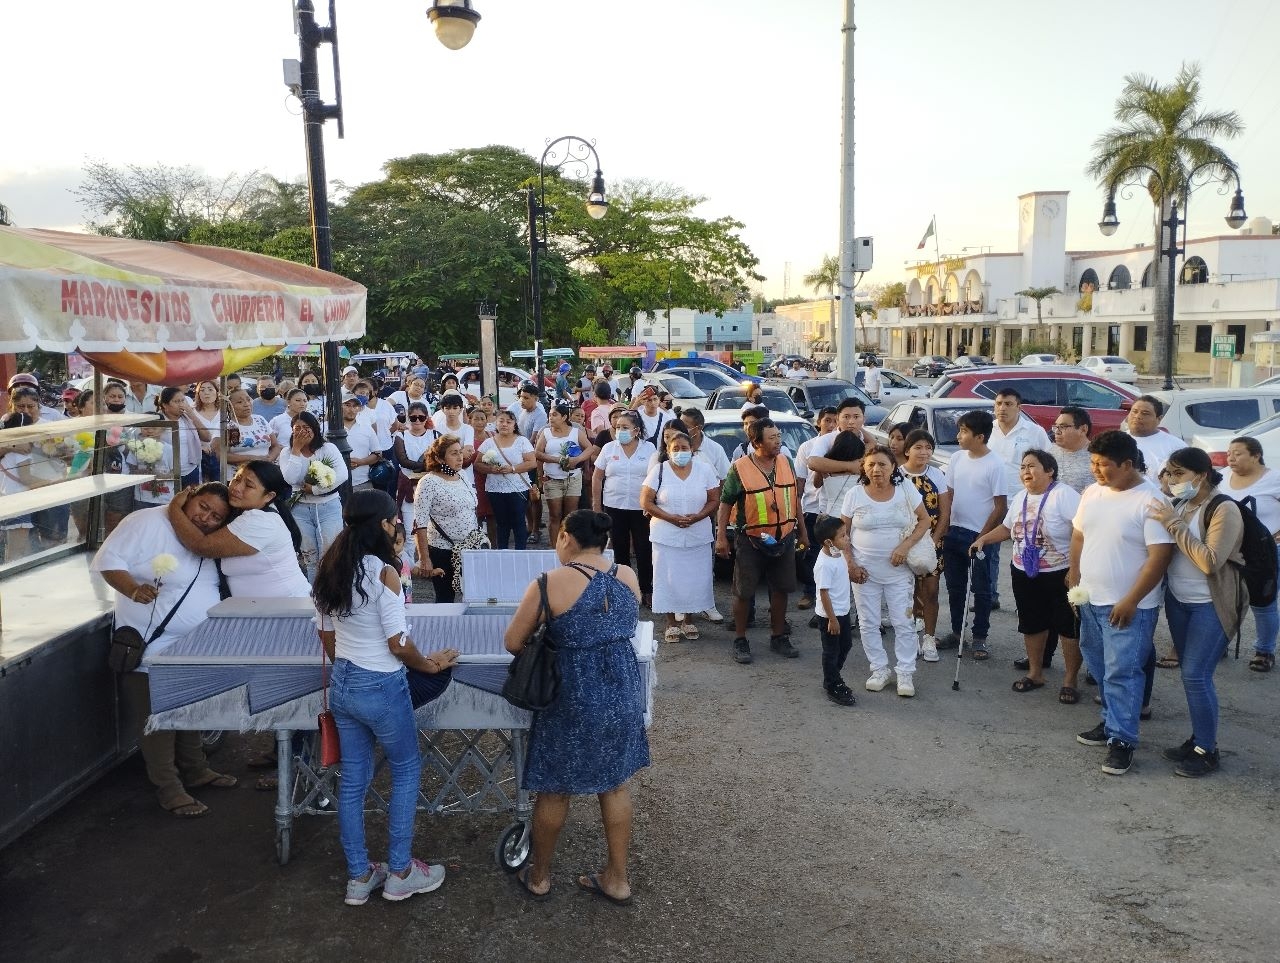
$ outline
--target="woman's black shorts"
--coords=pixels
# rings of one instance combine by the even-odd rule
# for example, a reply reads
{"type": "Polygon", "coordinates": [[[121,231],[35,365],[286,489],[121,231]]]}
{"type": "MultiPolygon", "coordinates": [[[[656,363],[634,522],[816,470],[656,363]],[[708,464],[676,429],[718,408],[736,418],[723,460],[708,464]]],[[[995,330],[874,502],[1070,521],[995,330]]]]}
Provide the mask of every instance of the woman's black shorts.
{"type": "Polygon", "coordinates": [[[1067,600],[1066,569],[1045,572],[1041,572],[1034,578],[1030,578],[1021,570],[1011,564],[1010,568],[1014,595],[1018,614],[1018,631],[1024,635],[1033,635],[1055,629],[1059,637],[1078,638],[1077,620],[1074,611],[1067,600]]]}

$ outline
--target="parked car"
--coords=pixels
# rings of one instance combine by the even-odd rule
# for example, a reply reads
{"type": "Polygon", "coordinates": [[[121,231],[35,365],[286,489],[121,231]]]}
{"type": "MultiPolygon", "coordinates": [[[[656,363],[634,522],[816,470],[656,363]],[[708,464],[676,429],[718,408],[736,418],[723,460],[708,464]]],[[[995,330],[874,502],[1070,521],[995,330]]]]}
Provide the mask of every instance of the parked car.
{"type": "Polygon", "coordinates": [[[963,355],[955,357],[948,370],[961,369],[969,369],[994,366],[995,362],[988,357],[975,355],[963,355]]]}
{"type": "Polygon", "coordinates": [[[1024,410],[1042,427],[1049,430],[1062,406],[1075,405],[1087,410],[1092,421],[1094,434],[1121,426],[1133,401],[1139,395],[1132,389],[1073,366],[1041,366],[1027,367],[1013,365],[980,368],[968,371],[949,371],[935,384],[930,397],[979,397],[993,400],[1001,387],[1010,386],[1019,392],[1024,410]]]}
{"type": "Polygon", "coordinates": [[[1128,384],[1135,384],[1137,375],[1135,366],[1122,357],[1114,356],[1089,356],[1084,358],[1079,362],[1079,366],[1093,374],[1118,382],[1128,384]]]}
{"type": "Polygon", "coordinates": [[[947,368],[952,367],[953,363],[947,356],[936,355],[921,356],[913,365],[911,371],[913,377],[922,378],[935,378],[941,375],[947,368]]]}
{"type": "Polygon", "coordinates": [[[1227,466],[1227,452],[1230,442],[1236,438],[1245,435],[1255,438],[1262,447],[1264,463],[1271,465],[1280,465],[1280,413],[1258,422],[1245,426],[1238,430],[1224,433],[1193,434],[1189,444],[1207,452],[1214,466],[1221,468],[1227,466]]]}
{"type": "Polygon", "coordinates": [[[1280,375],[1275,375],[1258,382],[1253,386],[1258,388],[1267,387],[1280,387],[1280,375]]]}
{"type": "Polygon", "coordinates": [[[692,383],[700,390],[709,395],[721,387],[740,387],[744,382],[744,378],[731,376],[720,370],[707,367],[675,367],[662,370],[684,378],[692,383]]]}
{"type": "Polygon", "coordinates": [[[848,381],[835,378],[818,378],[803,381],[787,382],[772,381],[767,383],[786,391],[794,403],[801,416],[812,422],[823,407],[836,407],[847,397],[857,397],[864,402],[867,424],[877,424],[886,415],[886,409],[882,406],[874,404],[865,393],[848,381]]]}
{"type": "MultiPolygon", "coordinates": [[[[868,428],[868,433],[881,444],[887,444],[889,426],[904,421],[913,428],[923,428],[929,431],[936,441],[935,460],[939,466],[946,466],[951,454],[958,450],[956,438],[958,420],[966,411],[983,410],[994,413],[994,401],[981,398],[921,398],[903,401],[891,407],[884,421],[879,424],[868,428]]],[[[1024,410],[1022,417],[1031,420],[1024,410]]]]}
{"type": "Polygon", "coordinates": [[[675,408],[705,408],[709,398],[709,393],[703,391],[686,378],[669,371],[649,372],[643,376],[642,380],[671,395],[675,408]]]}
{"type": "MultiPolygon", "coordinates": [[[[765,407],[773,414],[785,414],[803,418],[803,414],[799,410],[785,388],[776,382],[762,386],[765,407]]],[[[712,393],[705,407],[706,411],[719,410],[727,410],[740,411],[746,401],[745,389],[741,386],[736,385],[731,387],[727,386],[718,389],[712,393]]]]}
{"type": "Polygon", "coordinates": [[[1211,388],[1148,392],[1164,403],[1166,409],[1160,426],[1179,438],[1188,439],[1199,433],[1229,431],[1239,434],[1243,428],[1280,413],[1280,385],[1267,388],[1211,388]]]}
{"type": "MultiPolygon", "coordinates": [[[[707,409],[705,413],[704,435],[720,444],[730,458],[737,446],[747,439],[737,411],[707,409]]],[[[817,430],[807,421],[794,414],[774,413],[770,417],[778,426],[782,434],[782,442],[793,455],[802,443],[816,436],[817,430]]]]}
{"type": "MultiPolygon", "coordinates": [[[[890,403],[907,398],[927,396],[928,388],[916,384],[898,373],[884,368],[880,368],[881,385],[880,398],[882,403],[890,403]]],[[[855,373],[854,379],[857,387],[865,392],[865,384],[866,370],[858,369],[855,373]]]]}
{"type": "MultiPolygon", "coordinates": [[[[521,383],[533,380],[531,373],[517,368],[499,366],[498,373],[498,400],[499,406],[505,408],[516,402],[518,398],[518,390],[521,383]]],[[[476,396],[481,395],[480,370],[477,366],[462,368],[457,375],[461,392],[476,396]]]]}
{"type": "Polygon", "coordinates": [[[758,382],[762,379],[758,376],[749,375],[741,372],[718,360],[699,356],[671,358],[658,360],[650,370],[655,371],[689,368],[701,368],[717,370],[732,378],[739,383],[746,381],[758,382]]]}
{"type": "Polygon", "coordinates": [[[1062,363],[1062,359],[1056,355],[1052,354],[1031,354],[1023,357],[1019,363],[1024,366],[1055,365],[1062,363]]]}

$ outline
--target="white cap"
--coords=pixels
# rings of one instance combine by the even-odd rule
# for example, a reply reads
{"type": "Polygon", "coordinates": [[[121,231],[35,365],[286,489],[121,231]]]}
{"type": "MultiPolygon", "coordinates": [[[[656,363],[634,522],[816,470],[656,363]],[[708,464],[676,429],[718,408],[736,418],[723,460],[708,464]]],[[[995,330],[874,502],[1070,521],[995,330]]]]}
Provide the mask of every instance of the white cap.
{"type": "Polygon", "coordinates": [[[342,375],[344,376],[349,373],[359,374],[358,369],[353,365],[349,365],[342,369],[342,375]]]}

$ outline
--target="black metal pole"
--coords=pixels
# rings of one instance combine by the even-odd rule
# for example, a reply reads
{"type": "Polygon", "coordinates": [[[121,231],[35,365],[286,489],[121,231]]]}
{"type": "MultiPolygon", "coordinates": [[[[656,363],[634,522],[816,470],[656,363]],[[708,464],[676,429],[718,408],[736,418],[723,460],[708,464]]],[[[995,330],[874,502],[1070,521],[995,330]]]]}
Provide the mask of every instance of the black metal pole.
{"type": "Polygon", "coordinates": [[[1161,222],[1168,233],[1167,247],[1162,253],[1167,258],[1165,312],[1163,320],[1166,353],[1165,357],[1163,390],[1170,391],[1174,389],[1173,378],[1175,346],[1174,333],[1175,277],[1175,263],[1178,252],[1177,231],[1180,223],[1178,215],[1178,206],[1176,197],[1171,199],[1168,219],[1161,222]]]}
{"type": "MultiPolygon", "coordinates": [[[[312,0],[297,0],[297,11],[301,68],[300,73],[315,267],[332,271],[332,250],[324,151],[323,130],[325,121],[340,114],[338,105],[325,105],[319,94],[318,48],[323,43],[333,43],[334,37],[333,26],[321,28],[316,22],[312,0]]],[[[328,423],[327,440],[336,446],[349,470],[351,451],[343,421],[341,398],[340,356],[338,343],[329,339],[323,343],[322,352],[328,423]]],[[[340,491],[343,501],[351,492],[349,478],[340,491]]]]}
{"type": "Polygon", "coordinates": [[[545,386],[542,380],[542,304],[539,271],[539,259],[538,216],[540,212],[540,199],[531,186],[528,190],[528,219],[531,297],[531,301],[534,323],[534,380],[539,390],[538,397],[540,402],[545,398],[545,386]]]}

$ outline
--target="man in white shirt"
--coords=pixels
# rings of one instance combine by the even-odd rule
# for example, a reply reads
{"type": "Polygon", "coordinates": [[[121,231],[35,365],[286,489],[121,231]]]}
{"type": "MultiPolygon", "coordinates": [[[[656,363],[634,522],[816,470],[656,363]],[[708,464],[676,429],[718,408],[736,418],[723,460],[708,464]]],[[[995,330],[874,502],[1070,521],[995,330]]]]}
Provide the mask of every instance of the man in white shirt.
{"type": "Polygon", "coordinates": [[[370,489],[369,474],[370,466],[380,461],[384,450],[382,442],[370,420],[361,417],[366,408],[357,396],[344,391],[342,402],[342,409],[347,439],[350,448],[351,480],[352,490],[370,489]]]}
{"type": "Polygon", "coordinates": [[[788,380],[805,380],[809,379],[809,375],[803,366],[801,360],[795,359],[791,363],[790,368],[785,375],[788,380]]]}
{"type": "MultiPolygon", "coordinates": [[[[1021,415],[1021,395],[1015,388],[1005,386],[998,389],[994,403],[995,418],[988,446],[1003,462],[1006,472],[1006,494],[1016,492],[1021,486],[1021,464],[1023,455],[1030,449],[1047,450],[1050,444],[1047,433],[1037,424],[1021,415]]],[[[988,545],[984,548],[990,576],[992,610],[1000,609],[998,586],[1000,572],[1000,543],[988,545]]]]}
{"type": "Polygon", "coordinates": [[[159,395],[159,390],[143,381],[130,380],[125,394],[126,412],[136,414],[142,413],[149,414],[154,414],[157,410],[155,402],[159,395]]]}
{"type": "Polygon", "coordinates": [[[1106,431],[1089,445],[1096,484],[1083,491],[1073,524],[1067,587],[1081,586],[1089,597],[1078,606],[1080,617],[1080,647],[1086,666],[1097,681],[1102,704],[1102,722],[1076,738],[1083,745],[1109,747],[1102,772],[1120,776],[1129,769],[1138,740],[1139,721],[1148,688],[1147,677],[1154,669],[1154,633],[1163,596],[1162,582],[1175,550],[1174,538],[1152,514],[1152,506],[1164,501],[1163,493],[1138,470],[1139,451],[1136,439],[1119,431],[1106,431]]]}
{"type": "Polygon", "coordinates": [[[662,432],[664,424],[674,419],[674,414],[659,407],[659,397],[656,389],[651,383],[638,392],[631,402],[631,406],[640,416],[643,426],[643,437],[657,448],[662,448],[662,432]]]}
{"type": "Polygon", "coordinates": [[[1007,510],[1007,475],[1000,457],[987,447],[993,428],[992,415],[984,410],[972,410],[958,418],[957,443],[960,450],[952,455],[946,475],[947,489],[942,495],[941,512],[951,520],[943,542],[942,555],[947,586],[952,632],[936,644],[938,649],[956,648],[960,641],[966,600],[966,587],[971,583],[974,613],[972,647],[973,658],[979,662],[990,657],[987,641],[990,625],[991,591],[990,571],[986,561],[970,557],[970,548],[975,539],[1001,523],[1007,510]]]}
{"type": "Polygon", "coordinates": [[[837,475],[861,472],[859,466],[851,467],[849,463],[831,459],[827,457],[837,435],[845,431],[853,431],[868,449],[874,445],[874,441],[865,431],[865,406],[861,399],[856,397],[850,397],[842,400],[836,408],[836,431],[818,437],[814,442],[808,454],[806,466],[807,472],[821,472],[825,475],[837,475]]]}
{"type": "Polygon", "coordinates": [[[1186,446],[1184,442],[1169,432],[1160,430],[1159,424],[1165,410],[1164,403],[1151,395],[1143,395],[1134,401],[1126,419],[1126,429],[1136,443],[1145,463],[1145,477],[1154,484],[1159,485],[1159,473],[1170,455],[1186,446]]]}
{"type": "Polygon", "coordinates": [[[800,577],[802,596],[796,607],[802,610],[813,608],[816,598],[813,568],[822,547],[822,543],[813,537],[813,527],[819,514],[821,489],[810,484],[810,472],[807,466],[807,459],[816,442],[827,435],[835,435],[838,414],[834,408],[828,407],[821,410],[818,417],[819,434],[801,444],[797,450],[794,462],[798,483],[802,485],[801,508],[805,532],[809,535],[804,541],[808,547],[800,565],[800,577]]]}
{"type": "Polygon", "coordinates": [[[880,371],[873,357],[868,354],[865,358],[865,365],[863,369],[863,390],[875,403],[879,404],[882,385],[882,379],[880,371]]]}
{"type": "Polygon", "coordinates": [[[701,458],[712,467],[718,479],[723,482],[728,473],[730,462],[722,446],[717,442],[708,439],[705,434],[705,417],[701,409],[690,408],[682,411],[680,417],[689,433],[692,451],[695,459],[701,458]]]}

